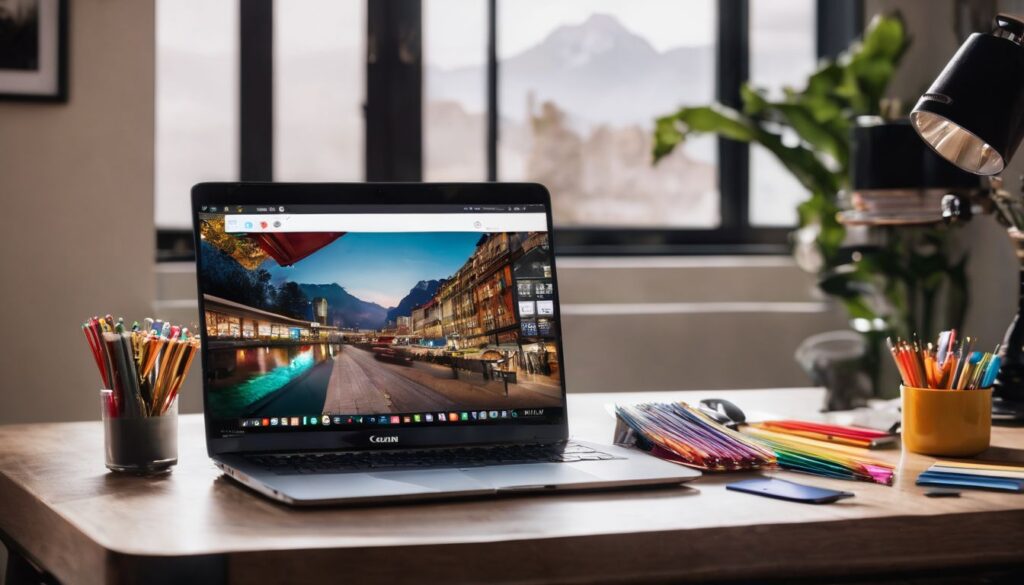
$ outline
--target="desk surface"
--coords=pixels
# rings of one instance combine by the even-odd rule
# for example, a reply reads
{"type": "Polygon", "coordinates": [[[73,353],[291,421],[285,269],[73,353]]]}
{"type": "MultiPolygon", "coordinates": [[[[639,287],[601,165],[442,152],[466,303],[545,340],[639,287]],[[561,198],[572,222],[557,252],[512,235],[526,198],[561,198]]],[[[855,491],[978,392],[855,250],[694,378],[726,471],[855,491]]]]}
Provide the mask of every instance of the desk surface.
{"type": "MultiPolygon", "coordinates": [[[[515,580],[519,582],[576,582],[818,577],[964,567],[980,563],[1007,565],[1024,563],[1024,495],[964,490],[962,498],[928,499],[913,480],[933,459],[892,450],[875,454],[900,465],[894,487],[775,472],[777,476],[855,492],[857,497],[824,507],[791,503],[726,491],[724,485],[753,474],[710,475],[684,488],[518,497],[363,508],[292,509],[265,499],[225,479],[205,456],[201,417],[182,416],[180,432],[180,463],[170,476],[142,479],[107,473],[102,464],[102,431],[98,422],[0,426],[0,530],[25,554],[63,582],[141,582],[160,576],[197,574],[191,581],[264,582],[275,576],[304,581],[341,574],[357,582],[409,579],[460,582],[515,580]]],[[[604,407],[607,403],[678,399],[695,401],[709,394],[729,398],[746,410],[792,417],[814,418],[822,397],[819,389],[789,389],[754,391],[569,395],[570,429],[575,438],[608,443],[614,422],[604,407]]],[[[1024,462],[1024,428],[994,428],[991,458],[1024,462]]]]}

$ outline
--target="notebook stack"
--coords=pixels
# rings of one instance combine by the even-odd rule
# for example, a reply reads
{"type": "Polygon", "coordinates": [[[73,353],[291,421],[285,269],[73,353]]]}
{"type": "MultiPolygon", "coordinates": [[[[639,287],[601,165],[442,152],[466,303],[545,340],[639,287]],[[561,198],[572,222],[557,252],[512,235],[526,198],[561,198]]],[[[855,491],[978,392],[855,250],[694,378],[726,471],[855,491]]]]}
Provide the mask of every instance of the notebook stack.
{"type": "Polygon", "coordinates": [[[953,461],[938,461],[927,470],[919,475],[916,484],[920,486],[954,488],[982,489],[1020,493],[1024,491],[1024,466],[1019,466],[953,461]]]}

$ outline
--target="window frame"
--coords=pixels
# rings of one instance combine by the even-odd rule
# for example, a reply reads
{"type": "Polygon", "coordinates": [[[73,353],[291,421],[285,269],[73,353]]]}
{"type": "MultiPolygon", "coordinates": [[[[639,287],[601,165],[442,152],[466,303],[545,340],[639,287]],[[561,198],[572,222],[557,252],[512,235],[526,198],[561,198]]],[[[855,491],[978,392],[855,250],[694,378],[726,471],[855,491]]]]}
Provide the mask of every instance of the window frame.
{"type": "MultiPolygon", "coordinates": [[[[365,172],[366,181],[421,181],[423,174],[422,0],[390,0],[382,2],[367,1],[366,97],[364,102],[365,172]]],[[[555,232],[559,255],[747,255],[788,253],[790,227],[758,227],[750,224],[750,160],[748,144],[718,138],[718,169],[721,224],[713,228],[556,227],[555,232]]],[[[273,0],[247,0],[240,2],[239,107],[240,125],[239,179],[247,181],[272,181],[273,177],[273,0]]],[[[749,76],[749,0],[718,0],[716,59],[716,99],[729,106],[740,106],[740,87],[749,76]]],[[[864,21],[864,0],[816,0],[816,57],[835,56],[862,32],[864,21]]],[[[497,54],[497,0],[487,0],[486,145],[486,181],[497,181],[500,162],[498,155],[500,63],[497,54]]],[[[157,261],[193,259],[190,230],[157,229],[157,261]]]]}

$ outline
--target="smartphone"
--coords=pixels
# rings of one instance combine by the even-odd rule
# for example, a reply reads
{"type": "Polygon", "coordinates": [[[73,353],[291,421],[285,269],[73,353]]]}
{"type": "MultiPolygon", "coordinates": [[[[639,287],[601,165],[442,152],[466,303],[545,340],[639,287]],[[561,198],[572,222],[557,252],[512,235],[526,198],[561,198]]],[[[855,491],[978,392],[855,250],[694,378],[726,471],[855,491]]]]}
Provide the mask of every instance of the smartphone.
{"type": "Polygon", "coordinates": [[[789,501],[818,504],[834,502],[838,500],[855,496],[852,492],[841,491],[815,487],[778,479],[768,478],[742,481],[726,485],[725,489],[789,501]]]}

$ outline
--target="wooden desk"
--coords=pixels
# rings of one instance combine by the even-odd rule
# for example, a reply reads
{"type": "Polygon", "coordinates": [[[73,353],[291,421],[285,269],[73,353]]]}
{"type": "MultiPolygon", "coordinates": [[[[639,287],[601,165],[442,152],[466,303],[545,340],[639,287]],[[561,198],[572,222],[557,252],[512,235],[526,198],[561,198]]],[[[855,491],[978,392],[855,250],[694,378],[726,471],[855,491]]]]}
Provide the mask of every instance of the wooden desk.
{"type": "MultiPolygon", "coordinates": [[[[180,464],[171,475],[153,480],[108,474],[102,464],[102,434],[99,422],[0,426],[0,533],[17,549],[63,583],[231,582],[240,583],[347,581],[356,582],[621,582],[815,578],[863,576],[865,583],[896,572],[967,571],[979,566],[1024,566],[1024,496],[967,490],[960,499],[927,499],[913,481],[932,459],[883,450],[879,455],[901,464],[897,484],[891,487],[780,473],[812,484],[855,491],[856,497],[834,505],[816,506],[777,501],[726,491],[723,484],[751,475],[735,474],[704,477],[689,488],[524,497],[369,508],[291,509],[262,498],[222,477],[206,457],[200,417],[187,415],[181,419],[180,464]]],[[[577,438],[608,442],[614,423],[603,407],[610,402],[681,399],[696,401],[705,393],[570,395],[571,428],[577,438]]],[[[821,403],[821,392],[813,389],[715,392],[748,410],[811,418],[821,403]]],[[[998,457],[1024,460],[1024,429],[996,428],[993,437],[998,457]]]]}

